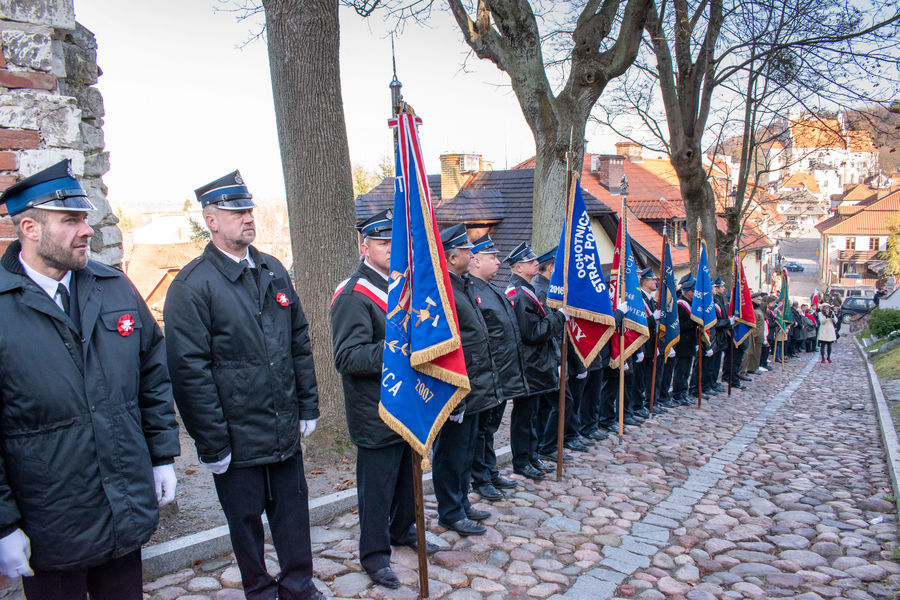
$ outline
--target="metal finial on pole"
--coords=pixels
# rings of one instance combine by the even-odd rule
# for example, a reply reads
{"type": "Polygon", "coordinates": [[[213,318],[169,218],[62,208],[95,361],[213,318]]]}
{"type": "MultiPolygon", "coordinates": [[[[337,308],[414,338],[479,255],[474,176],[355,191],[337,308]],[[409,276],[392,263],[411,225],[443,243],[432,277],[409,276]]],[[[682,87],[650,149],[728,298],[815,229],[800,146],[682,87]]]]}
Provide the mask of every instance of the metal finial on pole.
{"type": "Polygon", "coordinates": [[[393,32],[391,35],[392,55],[393,77],[389,85],[391,92],[392,114],[396,115],[400,112],[403,103],[402,90],[402,85],[397,76],[396,61],[393,32]]]}
{"type": "Polygon", "coordinates": [[[620,192],[623,197],[627,197],[628,193],[628,183],[627,176],[623,174],[622,178],[620,182],[620,192]]]}

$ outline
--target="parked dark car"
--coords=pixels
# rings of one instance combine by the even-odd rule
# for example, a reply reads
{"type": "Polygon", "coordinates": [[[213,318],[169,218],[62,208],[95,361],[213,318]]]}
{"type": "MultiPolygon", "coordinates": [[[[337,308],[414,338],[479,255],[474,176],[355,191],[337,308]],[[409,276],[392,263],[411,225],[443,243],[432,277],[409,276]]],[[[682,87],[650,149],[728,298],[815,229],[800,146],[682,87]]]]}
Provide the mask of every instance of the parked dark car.
{"type": "Polygon", "coordinates": [[[794,271],[803,272],[805,268],[800,264],[794,261],[788,261],[783,264],[783,268],[789,271],[794,271]]]}
{"type": "Polygon", "coordinates": [[[849,316],[865,314],[876,308],[875,299],[861,296],[849,296],[844,299],[838,313],[838,330],[845,318],[849,316]]]}

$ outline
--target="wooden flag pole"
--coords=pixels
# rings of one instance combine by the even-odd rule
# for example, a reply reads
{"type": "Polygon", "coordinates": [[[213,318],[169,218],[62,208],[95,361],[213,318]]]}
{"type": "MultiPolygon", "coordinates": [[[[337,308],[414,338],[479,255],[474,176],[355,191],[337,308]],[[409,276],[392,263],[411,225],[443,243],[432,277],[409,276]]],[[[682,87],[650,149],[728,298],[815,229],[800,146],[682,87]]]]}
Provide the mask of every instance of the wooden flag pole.
{"type": "Polygon", "coordinates": [[[423,487],[422,480],[423,476],[421,464],[423,457],[413,450],[411,454],[415,508],[415,516],[418,562],[419,586],[419,598],[429,598],[428,565],[426,550],[426,543],[424,510],[423,487]]]}
{"type": "MultiPolygon", "coordinates": [[[[651,374],[651,381],[649,411],[652,418],[654,405],[656,386],[657,358],[659,351],[659,331],[660,329],[658,319],[656,322],[656,335],[651,374]]],[[[663,286],[659,283],[664,283],[666,265],[665,260],[666,253],[665,252],[667,241],[667,235],[666,220],[664,220],[662,236],[661,261],[661,266],[658,280],[657,301],[657,310],[661,310],[662,292],[663,286]]]]}
{"type": "MultiPolygon", "coordinates": [[[[617,307],[621,305],[624,296],[623,292],[625,268],[625,245],[628,241],[627,236],[627,180],[623,174],[622,185],[622,217],[623,221],[619,262],[617,277],[617,307]]],[[[625,315],[623,315],[619,336],[619,390],[618,413],[618,424],[619,442],[621,442],[624,430],[625,374],[624,344],[625,330],[624,323],[625,315]]]]}
{"type": "MultiPolygon", "coordinates": [[[[700,408],[702,404],[702,374],[703,352],[703,336],[705,332],[705,325],[702,321],[698,328],[697,343],[698,352],[697,373],[697,407],[700,408]]],[[[699,260],[702,248],[702,223],[698,217],[697,222],[698,250],[698,270],[695,285],[696,289],[696,282],[699,282],[699,260]]]]}
{"type": "MultiPolygon", "coordinates": [[[[565,420],[566,416],[565,403],[567,380],[567,371],[568,321],[565,321],[564,327],[560,360],[560,385],[558,401],[557,450],[556,473],[556,480],[561,481],[563,469],[563,451],[565,428],[565,420]]],[[[566,154],[567,167],[566,172],[565,204],[566,210],[564,219],[568,219],[570,209],[570,193],[573,183],[573,179],[571,167],[573,156],[573,129],[570,133],[570,147],[566,154]]],[[[568,244],[564,244],[563,250],[565,259],[563,263],[564,267],[568,269],[568,244]]],[[[563,294],[564,304],[567,298],[565,288],[563,294]]],[[[563,279],[565,285],[567,285],[567,272],[563,279]]]]}
{"type": "MultiPolygon", "coordinates": [[[[730,330],[729,377],[727,394],[730,398],[732,390],[732,376],[734,353],[734,324],[731,324],[730,330]]],[[[734,298],[735,294],[740,294],[740,281],[736,281],[739,279],[739,271],[737,268],[736,260],[737,255],[735,254],[732,262],[733,278],[732,276],[733,286],[732,297],[731,301],[732,305],[736,307],[737,298],[734,298]]]]}

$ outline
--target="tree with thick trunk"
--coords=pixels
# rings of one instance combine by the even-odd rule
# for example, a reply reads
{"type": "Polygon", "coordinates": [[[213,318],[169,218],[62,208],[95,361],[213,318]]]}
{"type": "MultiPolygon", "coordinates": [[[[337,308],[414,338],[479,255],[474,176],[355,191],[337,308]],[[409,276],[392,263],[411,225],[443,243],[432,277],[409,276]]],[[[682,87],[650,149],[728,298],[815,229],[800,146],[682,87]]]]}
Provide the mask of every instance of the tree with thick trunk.
{"type": "Polygon", "coordinates": [[[636,58],[650,0],[627,0],[623,9],[621,0],[588,0],[578,16],[571,33],[573,46],[568,57],[569,73],[563,87],[555,94],[546,72],[541,35],[531,4],[526,0],[479,0],[471,17],[462,0],[448,0],[450,9],[462,32],[465,40],[479,58],[490,60],[510,77],[512,87],[535,140],[536,148],[534,188],[532,245],[540,250],[557,244],[563,221],[566,174],[566,155],[571,143],[574,153],[573,171],[580,173],[583,161],[585,127],[591,112],[609,81],[623,74],[636,58]]]}
{"type": "Polygon", "coordinates": [[[316,367],[322,427],[339,441],[347,438],[341,383],[333,366],[329,312],[330,302],[335,286],[353,270],[359,257],[356,234],[354,230],[355,216],[348,145],[340,83],[338,0],[262,0],[265,16],[269,59],[293,250],[295,283],[307,317],[316,367]]]}

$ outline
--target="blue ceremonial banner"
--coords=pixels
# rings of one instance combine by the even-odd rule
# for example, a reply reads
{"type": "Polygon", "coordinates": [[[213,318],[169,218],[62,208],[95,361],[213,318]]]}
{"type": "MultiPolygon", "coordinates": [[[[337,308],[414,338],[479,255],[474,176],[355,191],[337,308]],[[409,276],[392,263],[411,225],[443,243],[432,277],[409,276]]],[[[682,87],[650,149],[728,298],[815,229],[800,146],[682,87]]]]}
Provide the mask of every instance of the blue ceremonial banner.
{"type": "Polygon", "coordinates": [[[470,389],[461,344],[453,296],[426,178],[424,161],[416,127],[422,120],[405,110],[388,123],[397,129],[396,170],[389,288],[379,414],[384,422],[401,436],[424,458],[428,455],[437,434],[454,408],[470,389]]]}
{"type": "Polygon", "coordinates": [[[663,267],[663,277],[660,304],[661,315],[659,327],[662,333],[664,361],[668,360],[668,354],[680,338],[680,328],[678,316],[676,282],[670,247],[666,242],[665,247],[663,267]]]}
{"type": "Polygon", "coordinates": [[[708,332],[715,324],[717,320],[707,259],[705,242],[701,242],[700,255],[698,263],[695,288],[691,308],[691,318],[701,326],[703,343],[709,345],[710,341],[708,332]]]}
{"type": "Polygon", "coordinates": [[[613,332],[615,321],[607,286],[603,276],[596,242],[583,199],[580,183],[576,178],[573,191],[575,196],[567,203],[568,209],[561,236],[547,295],[547,305],[564,309],[569,318],[567,324],[574,348],[585,366],[589,366],[613,332]]]}
{"type": "Polygon", "coordinates": [[[622,290],[622,302],[615,302],[615,307],[624,313],[621,325],[614,333],[610,353],[610,368],[619,368],[621,360],[625,360],[640,349],[649,337],[649,329],[647,321],[647,308],[643,300],[639,285],[639,269],[634,259],[627,227],[627,210],[624,210],[621,218],[613,260],[611,273],[616,276],[614,298],[618,298],[619,286],[623,286],[622,290]],[[624,354],[620,355],[620,335],[624,335],[624,354]]]}

